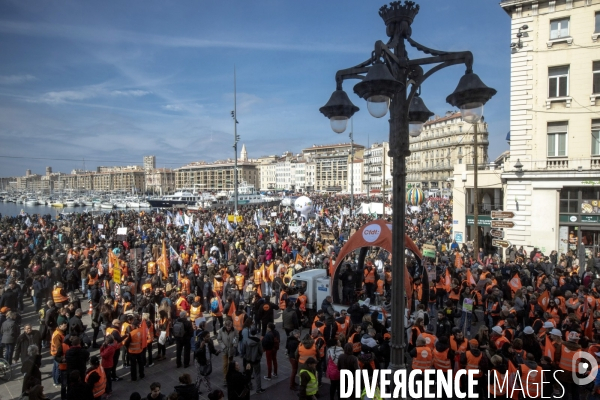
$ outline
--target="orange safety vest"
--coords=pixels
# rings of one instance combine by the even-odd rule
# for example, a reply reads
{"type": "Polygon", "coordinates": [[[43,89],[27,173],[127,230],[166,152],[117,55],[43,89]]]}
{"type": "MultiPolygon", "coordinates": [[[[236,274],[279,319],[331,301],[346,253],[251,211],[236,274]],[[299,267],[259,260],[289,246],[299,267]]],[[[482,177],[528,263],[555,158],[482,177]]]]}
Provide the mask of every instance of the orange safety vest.
{"type": "Polygon", "coordinates": [[[344,323],[340,323],[336,321],[335,320],[337,327],[337,333],[343,333],[344,335],[345,338],[347,334],[347,326],[345,322],[344,323]]]}
{"type": "Polygon", "coordinates": [[[50,352],[52,356],[56,356],[58,352],[58,348],[55,345],[55,337],[59,336],[61,345],[63,341],[65,336],[58,328],[53,332],[51,340],[51,347],[50,352]]]}
{"type": "Polygon", "coordinates": [[[472,376],[477,377],[481,377],[483,373],[480,369],[479,366],[482,357],[482,353],[477,357],[472,354],[471,351],[467,351],[466,354],[467,361],[466,370],[479,370],[479,373],[478,373],[472,376]]]}
{"type": "Polygon", "coordinates": [[[90,277],[92,276],[88,274],[87,285],[90,286],[94,286],[95,284],[98,280],[98,276],[94,277],[90,277]]]}
{"type": "Polygon", "coordinates": [[[504,343],[510,343],[508,339],[504,336],[500,336],[499,338],[494,341],[494,345],[495,344],[497,350],[500,350],[502,347],[504,343]]]}
{"type": "MultiPolygon", "coordinates": [[[[66,371],[67,369],[67,365],[66,361],[64,362],[60,362],[58,366],[60,371],[66,371]]],[[[70,347],[67,344],[63,343],[62,344],[62,354],[64,358],[66,354],[66,353],[70,347]]]]}
{"type": "Polygon", "coordinates": [[[235,282],[239,290],[242,291],[245,283],[245,279],[243,275],[236,275],[235,280],[235,282]]]}
{"type": "Polygon", "coordinates": [[[142,334],[141,330],[138,328],[133,330],[132,330],[130,334],[130,341],[128,349],[128,352],[132,354],[140,354],[142,351],[142,334]]]}
{"type": "Polygon", "coordinates": [[[186,301],[186,299],[182,297],[180,297],[176,300],[176,304],[177,314],[178,316],[180,312],[185,310],[181,304],[185,301],[186,301]]]}
{"type": "Polygon", "coordinates": [[[213,288],[215,292],[222,292],[224,284],[222,280],[220,281],[215,278],[213,280],[213,288]]]}
{"type": "Polygon", "coordinates": [[[287,293],[283,290],[280,292],[279,305],[280,310],[285,310],[287,306],[287,298],[284,298],[284,296],[287,297],[287,293]]]}
{"type": "Polygon", "coordinates": [[[156,274],[156,263],[152,261],[147,263],[147,272],[149,275],[153,275],[156,274]]]}
{"type": "Polygon", "coordinates": [[[180,280],[182,292],[184,289],[188,294],[191,293],[191,283],[189,279],[187,278],[185,278],[180,280]]]}
{"type": "Polygon", "coordinates": [[[360,335],[359,336],[356,332],[350,337],[349,342],[352,343],[353,349],[353,353],[360,353],[362,349],[362,347],[360,335]]]}
{"type": "Polygon", "coordinates": [[[385,283],[390,284],[392,283],[392,273],[388,271],[384,272],[385,279],[385,283]]]}
{"type": "Polygon", "coordinates": [[[144,283],[142,286],[142,292],[146,292],[147,288],[148,289],[152,290],[152,286],[151,283],[144,283]]]}
{"type": "Polygon", "coordinates": [[[234,314],[232,317],[233,321],[233,326],[236,331],[239,332],[243,329],[245,313],[243,313],[239,315],[234,314]]]}
{"type": "Polygon", "coordinates": [[[121,327],[121,331],[120,332],[121,336],[125,336],[127,332],[127,328],[129,328],[130,324],[127,322],[123,322],[121,327]]]}
{"type": "Polygon", "coordinates": [[[154,332],[154,324],[151,323],[148,329],[147,336],[147,344],[151,344],[153,341],[155,335],[154,332]]]}
{"type": "Polygon", "coordinates": [[[190,317],[191,321],[194,321],[201,316],[202,312],[201,311],[201,306],[191,306],[190,309],[190,317]]]}
{"type": "Polygon", "coordinates": [[[372,267],[370,271],[367,269],[364,270],[364,283],[367,284],[374,284],[375,282],[375,271],[372,267]]]}
{"type": "Polygon", "coordinates": [[[413,358],[412,365],[412,370],[416,370],[423,371],[427,369],[431,369],[433,365],[433,354],[430,348],[426,346],[416,347],[416,357],[413,358]]]}
{"type": "Polygon", "coordinates": [[[92,390],[94,398],[99,398],[105,393],[106,385],[106,375],[104,370],[100,365],[99,367],[91,371],[87,374],[85,378],[85,382],[87,383],[92,373],[97,372],[100,378],[94,385],[92,390]]]}
{"type": "Polygon", "coordinates": [[[254,272],[254,283],[255,285],[259,285],[263,283],[262,271],[262,267],[261,269],[255,269],[254,272]]]}
{"type": "Polygon", "coordinates": [[[304,364],[309,357],[317,358],[317,354],[316,343],[309,349],[305,348],[303,344],[304,343],[300,343],[298,347],[298,363],[300,364],[304,364]]]}
{"type": "Polygon", "coordinates": [[[303,294],[298,297],[299,306],[299,310],[302,312],[306,312],[306,308],[307,296],[303,294]]]}
{"type": "MultiPolygon", "coordinates": [[[[493,369],[489,372],[493,372],[493,376],[489,376],[488,393],[488,398],[492,399],[497,397],[506,396],[508,391],[508,380],[505,385],[504,382],[505,374],[500,374],[497,370],[493,369]]],[[[525,377],[520,377],[523,379],[525,377]]]]}
{"type": "Polygon", "coordinates": [[[454,351],[458,353],[465,353],[467,350],[467,340],[463,340],[459,347],[453,335],[450,338],[450,348],[454,351]]]}
{"type": "Polygon", "coordinates": [[[56,303],[54,304],[68,302],[69,300],[69,298],[61,293],[62,288],[57,287],[53,290],[52,294],[53,300],[56,303]]]}
{"type": "Polygon", "coordinates": [[[521,376],[521,380],[523,384],[527,381],[527,388],[524,387],[524,395],[528,398],[534,398],[541,397],[542,377],[542,368],[538,366],[534,369],[528,368],[525,364],[521,364],[522,371],[521,376]]]}
{"type": "Polygon", "coordinates": [[[565,345],[561,345],[561,358],[559,364],[559,369],[560,369],[571,372],[573,371],[573,366],[572,366],[574,358],[579,351],[577,351],[569,350],[565,345]]]}
{"type": "Polygon", "coordinates": [[[377,282],[377,287],[375,292],[380,295],[383,295],[384,293],[384,281],[380,279],[377,282]]]}
{"type": "Polygon", "coordinates": [[[437,349],[433,349],[433,364],[434,368],[445,372],[452,369],[451,362],[448,358],[449,348],[442,352],[437,351],[437,349]]]}
{"type": "Polygon", "coordinates": [[[426,343],[426,346],[433,350],[435,346],[436,336],[433,335],[428,333],[427,333],[424,332],[419,335],[421,336],[425,339],[426,343]]]}

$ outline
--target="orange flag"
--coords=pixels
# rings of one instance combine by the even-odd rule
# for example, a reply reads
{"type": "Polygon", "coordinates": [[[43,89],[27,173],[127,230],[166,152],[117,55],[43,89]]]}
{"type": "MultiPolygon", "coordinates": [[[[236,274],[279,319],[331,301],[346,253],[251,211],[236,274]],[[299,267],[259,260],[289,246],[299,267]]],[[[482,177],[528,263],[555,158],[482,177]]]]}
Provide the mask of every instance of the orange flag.
{"type": "Polygon", "coordinates": [[[592,340],[593,338],[593,317],[592,315],[588,315],[588,318],[585,325],[584,334],[588,339],[592,340]]]}
{"type": "Polygon", "coordinates": [[[227,313],[227,315],[231,317],[236,311],[236,309],[235,302],[232,301],[229,309],[227,313]]]}
{"type": "Polygon", "coordinates": [[[542,293],[538,299],[538,303],[545,313],[547,308],[549,300],[549,295],[548,291],[544,291],[544,293],[542,293]]]}
{"type": "Polygon", "coordinates": [[[545,341],[543,353],[544,356],[547,356],[551,358],[551,360],[554,360],[554,357],[555,349],[547,334],[545,341]]]}
{"type": "Polygon", "coordinates": [[[303,257],[301,256],[299,252],[298,252],[296,256],[295,262],[296,264],[300,263],[304,261],[303,257]]]}
{"type": "Polygon", "coordinates": [[[476,284],[476,282],[472,274],[470,269],[467,269],[466,280],[469,285],[475,286],[476,284]]]}
{"type": "Polygon", "coordinates": [[[169,256],[167,255],[165,242],[163,239],[162,248],[162,255],[157,259],[156,263],[158,264],[159,268],[159,269],[162,273],[163,277],[163,279],[167,279],[168,278],[169,270],[169,256]]]}
{"type": "Polygon", "coordinates": [[[509,286],[510,286],[513,293],[513,294],[522,287],[521,281],[519,276],[517,275],[515,275],[509,282],[509,286]]]}
{"type": "Polygon", "coordinates": [[[456,269],[461,270],[463,266],[463,262],[462,257],[461,257],[459,252],[455,252],[455,265],[456,269]]]}

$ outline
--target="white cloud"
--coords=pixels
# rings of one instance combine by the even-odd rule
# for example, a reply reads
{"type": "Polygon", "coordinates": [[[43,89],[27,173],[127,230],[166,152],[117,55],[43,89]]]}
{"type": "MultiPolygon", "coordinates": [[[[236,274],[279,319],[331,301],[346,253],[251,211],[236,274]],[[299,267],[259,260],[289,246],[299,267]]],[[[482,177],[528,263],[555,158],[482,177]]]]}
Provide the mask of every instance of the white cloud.
{"type": "Polygon", "coordinates": [[[27,74],[19,74],[21,75],[16,75],[0,76],[0,84],[7,85],[15,84],[19,84],[24,82],[31,81],[36,79],[35,76],[27,74]]]}
{"type": "Polygon", "coordinates": [[[116,90],[109,93],[113,96],[125,96],[140,97],[148,95],[152,93],[153,92],[141,90],[116,90]]]}
{"type": "Polygon", "coordinates": [[[56,104],[68,102],[79,101],[93,98],[110,96],[117,97],[142,97],[150,94],[153,92],[138,89],[124,90],[108,90],[101,86],[97,85],[82,88],[78,90],[54,91],[45,93],[39,99],[32,101],[51,104],[56,104]]]}
{"type": "Polygon", "coordinates": [[[180,105],[174,104],[168,104],[161,107],[165,110],[172,111],[182,111],[183,109],[184,108],[180,105]]]}

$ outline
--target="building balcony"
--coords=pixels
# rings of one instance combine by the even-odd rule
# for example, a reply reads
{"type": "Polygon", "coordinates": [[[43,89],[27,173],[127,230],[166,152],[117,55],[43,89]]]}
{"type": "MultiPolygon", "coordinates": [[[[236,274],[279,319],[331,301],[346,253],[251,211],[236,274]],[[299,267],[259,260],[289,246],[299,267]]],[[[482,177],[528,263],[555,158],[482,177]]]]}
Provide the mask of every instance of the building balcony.
{"type": "MultiPolygon", "coordinates": [[[[555,157],[538,160],[530,160],[520,161],[523,166],[523,173],[539,171],[569,171],[573,172],[596,171],[600,170],[600,155],[589,158],[555,157]]],[[[517,161],[515,157],[506,159],[504,166],[504,172],[515,172],[514,165],[517,161]]]]}

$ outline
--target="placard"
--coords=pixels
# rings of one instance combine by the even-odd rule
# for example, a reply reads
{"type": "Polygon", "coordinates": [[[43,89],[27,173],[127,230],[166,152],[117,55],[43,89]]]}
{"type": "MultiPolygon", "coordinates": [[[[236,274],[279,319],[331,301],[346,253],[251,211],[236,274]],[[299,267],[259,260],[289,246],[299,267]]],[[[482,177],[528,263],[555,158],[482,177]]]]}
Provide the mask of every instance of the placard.
{"type": "Polygon", "coordinates": [[[465,298],[463,302],[463,308],[462,310],[469,313],[472,313],[473,309],[473,305],[474,301],[473,299],[465,298]]]}
{"type": "Polygon", "coordinates": [[[117,228],[117,235],[127,235],[127,227],[120,227],[122,228],[117,228]]]}
{"type": "Polygon", "coordinates": [[[120,267],[115,266],[113,269],[113,282],[120,284],[121,282],[121,272],[122,272],[120,267]]]}
{"type": "Polygon", "coordinates": [[[277,216],[277,212],[271,212],[271,217],[276,217],[277,216]]]}
{"type": "Polygon", "coordinates": [[[463,243],[463,233],[461,232],[455,232],[454,236],[455,238],[456,243],[463,243]]]}
{"type": "Polygon", "coordinates": [[[103,229],[104,225],[102,224],[98,224],[97,227],[99,230],[103,229]]]}
{"type": "Polygon", "coordinates": [[[436,247],[432,245],[428,244],[423,244],[422,249],[422,254],[424,257],[428,257],[435,258],[436,254],[436,247]]]}

